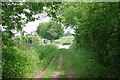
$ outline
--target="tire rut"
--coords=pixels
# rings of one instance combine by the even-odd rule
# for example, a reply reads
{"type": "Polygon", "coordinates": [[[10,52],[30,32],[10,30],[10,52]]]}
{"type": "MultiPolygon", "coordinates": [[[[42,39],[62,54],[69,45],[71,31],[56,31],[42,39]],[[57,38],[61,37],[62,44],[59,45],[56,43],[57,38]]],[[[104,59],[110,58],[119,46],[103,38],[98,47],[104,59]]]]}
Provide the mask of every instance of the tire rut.
{"type": "Polygon", "coordinates": [[[53,62],[55,58],[55,56],[54,56],[48,66],[42,71],[38,73],[37,74],[32,80],[39,80],[39,78],[43,78],[42,77],[47,70],[53,62]]]}

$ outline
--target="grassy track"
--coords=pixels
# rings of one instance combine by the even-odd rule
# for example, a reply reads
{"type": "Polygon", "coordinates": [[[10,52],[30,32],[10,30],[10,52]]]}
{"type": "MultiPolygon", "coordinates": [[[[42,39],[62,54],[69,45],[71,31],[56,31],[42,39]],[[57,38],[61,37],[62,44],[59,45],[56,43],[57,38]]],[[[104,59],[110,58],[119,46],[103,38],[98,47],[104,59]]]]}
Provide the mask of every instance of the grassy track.
{"type": "Polygon", "coordinates": [[[59,55],[60,57],[59,51],[56,51],[56,53],[55,58],[53,62],[46,71],[44,75],[43,74],[42,78],[50,78],[53,71],[57,69],[58,61],[59,55]]]}
{"type": "Polygon", "coordinates": [[[101,71],[99,70],[101,70],[101,66],[98,64],[97,63],[95,60],[93,53],[91,53],[88,51],[82,48],[80,49],[76,49],[76,50],[71,48],[69,49],[59,49],[56,51],[56,55],[54,60],[53,62],[45,72],[45,74],[41,77],[44,78],[52,78],[53,71],[54,73],[56,69],[57,71],[58,60],[61,53],[62,55],[62,62],[63,64],[61,70],[60,68],[60,73],[59,78],[94,78],[92,77],[96,78],[98,77],[101,71]]]}
{"type": "MultiPolygon", "coordinates": [[[[55,54],[55,58],[51,65],[49,65],[49,67],[45,72],[41,78],[52,78],[55,76],[52,76],[60,72],[59,76],[56,77],[59,78],[94,78],[92,77],[96,78],[102,75],[99,74],[102,72],[102,66],[97,63],[98,62],[94,60],[96,60],[95,57],[94,53],[91,52],[86,50],[87,49],[81,48],[77,48],[75,47],[77,46],[73,45],[68,49],[63,49],[65,48],[59,49],[57,48],[56,50],[52,49],[49,48],[53,46],[48,47],[50,46],[46,46],[45,48],[43,47],[39,49],[36,50],[40,50],[38,52],[43,50],[44,53],[48,53],[52,52],[53,55],[53,53],[55,54]],[[59,61],[60,54],[62,54],[62,65],[60,69],[58,69],[59,61]]],[[[72,42],[73,38],[74,37],[67,36],[69,37],[63,37],[60,39],[53,42],[53,44],[57,44],[54,42],[58,41],[57,45],[58,44],[61,43],[59,44],[63,45],[63,43],[72,42]]],[[[47,58],[48,57],[52,54],[48,54],[48,56],[46,56],[46,60],[47,58]]],[[[49,57],[48,59],[50,59],[49,57]]]]}

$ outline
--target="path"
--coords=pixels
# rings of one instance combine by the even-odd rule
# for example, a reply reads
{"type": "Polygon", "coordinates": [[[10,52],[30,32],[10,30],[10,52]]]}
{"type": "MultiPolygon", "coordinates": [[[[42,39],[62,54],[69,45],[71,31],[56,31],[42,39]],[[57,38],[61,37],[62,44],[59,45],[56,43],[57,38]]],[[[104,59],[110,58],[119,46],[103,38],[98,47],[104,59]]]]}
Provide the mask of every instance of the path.
{"type": "Polygon", "coordinates": [[[44,68],[46,69],[42,71],[37,74],[32,80],[39,80],[39,78],[43,78],[42,77],[45,73],[51,64],[52,64],[55,58],[55,56],[54,56],[51,61],[49,65],[48,66],[48,67],[44,68]]]}
{"type": "MultiPolygon", "coordinates": [[[[68,58],[67,62],[66,60],[67,63],[65,65],[61,65],[63,64],[63,60],[62,55],[61,53],[58,60],[58,64],[56,70],[54,70],[51,74],[51,78],[55,79],[54,80],[58,78],[60,78],[62,70],[61,72],[61,68],[64,66],[66,67],[65,73],[66,71],[66,76],[63,77],[66,78],[76,78],[76,76],[73,70],[72,71],[70,60],[68,60],[71,58],[68,58]]],[[[32,80],[39,80],[41,77],[42,79],[42,77],[48,70],[50,66],[50,64],[51,66],[55,58],[55,56],[54,56],[51,61],[47,68],[46,67],[44,71],[43,69],[43,71],[38,73],[32,80]]],[[[66,50],[65,52],[67,53],[66,50]]]]}
{"type": "Polygon", "coordinates": [[[60,56],[58,60],[58,64],[57,68],[52,74],[52,78],[58,78],[61,74],[62,61],[62,54],[60,54],[60,56]]]}

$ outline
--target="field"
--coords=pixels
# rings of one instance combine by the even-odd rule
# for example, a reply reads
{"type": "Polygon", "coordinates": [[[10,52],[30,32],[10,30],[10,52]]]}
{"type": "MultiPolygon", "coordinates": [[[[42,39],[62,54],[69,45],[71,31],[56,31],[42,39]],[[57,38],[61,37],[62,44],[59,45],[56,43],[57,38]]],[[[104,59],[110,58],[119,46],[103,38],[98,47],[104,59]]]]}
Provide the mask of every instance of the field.
{"type": "Polygon", "coordinates": [[[74,37],[75,36],[70,35],[72,36],[64,36],[57,40],[54,40],[53,43],[63,45],[71,45],[73,43],[74,37]]]}

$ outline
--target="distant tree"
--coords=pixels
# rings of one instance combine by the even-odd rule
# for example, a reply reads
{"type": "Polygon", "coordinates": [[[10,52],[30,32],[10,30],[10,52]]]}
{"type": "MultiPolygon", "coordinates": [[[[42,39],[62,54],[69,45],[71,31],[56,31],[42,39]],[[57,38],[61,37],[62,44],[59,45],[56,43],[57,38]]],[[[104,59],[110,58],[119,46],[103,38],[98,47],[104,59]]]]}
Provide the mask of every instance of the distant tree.
{"type": "Polygon", "coordinates": [[[63,36],[64,30],[62,26],[60,26],[62,25],[55,22],[49,23],[51,22],[46,22],[41,24],[40,24],[37,29],[37,31],[38,35],[42,38],[47,39],[52,41],[53,40],[58,39],[63,36]]]}

